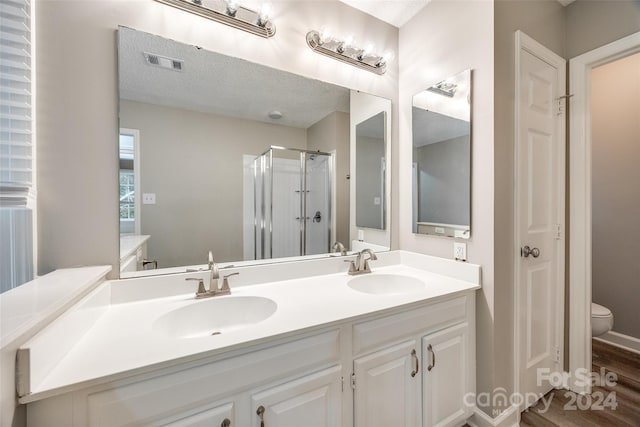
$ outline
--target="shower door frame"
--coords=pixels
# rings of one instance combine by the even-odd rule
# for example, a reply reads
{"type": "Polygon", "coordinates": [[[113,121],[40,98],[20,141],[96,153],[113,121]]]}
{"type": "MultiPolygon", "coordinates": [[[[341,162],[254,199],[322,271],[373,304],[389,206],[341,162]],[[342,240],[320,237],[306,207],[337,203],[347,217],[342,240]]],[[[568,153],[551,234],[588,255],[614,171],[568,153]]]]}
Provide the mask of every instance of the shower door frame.
{"type": "MultiPolygon", "coordinates": [[[[262,197],[260,229],[261,241],[261,259],[273,259],[273,150],[296,152],[300,155],[300,206],[299,210],[300,244],[299,256],[305,256],[307,248],[307,222],[308,218],[306,214],[307,198],[307,170],[306,165],[307,155],[322,155],[328,157],[328,186],[330,193],[327,206],[330,219],[327,230],[328,235],[327,244],[327,253],[330,251],[334,217],[333,212],[333,200],[335,196],[335,179],[334,172],[335,154],[326,152],[278,146],[271,146],[257,157],[253,162],[260,159],[260,170],[263,174],[261,182],[262,187],[261,192],[262,197]],[[266,227],[265,220],[266,208],[264,203],[266,186],[264,176],[264,164],[262,160],[269,153],[269,196],[271,200],[269,207],[269,258],[265,258],[265,248],[266,227]]],[[[258,251],[256,239],[258,232],[257,210],[258,206],[257,197],[257,169],[254,165],[254,259],[258,259],[258,251]]]]}

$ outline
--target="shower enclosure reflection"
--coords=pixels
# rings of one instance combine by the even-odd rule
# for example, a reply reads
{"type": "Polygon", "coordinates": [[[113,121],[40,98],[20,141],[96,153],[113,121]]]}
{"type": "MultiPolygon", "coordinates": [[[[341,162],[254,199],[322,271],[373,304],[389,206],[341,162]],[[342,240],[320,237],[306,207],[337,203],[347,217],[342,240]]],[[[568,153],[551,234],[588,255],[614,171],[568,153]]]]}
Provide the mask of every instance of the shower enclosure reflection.
{"type": "Polygon", "coordinates": [[[251,166],[254,179],[254,238],[253,243],[254,259],[265,259],[326,253],[330,251],[330,240],[333,223],[331,212],[333,160],[331,154],[326,153],[272,146],[253,161],[251,166]]]}

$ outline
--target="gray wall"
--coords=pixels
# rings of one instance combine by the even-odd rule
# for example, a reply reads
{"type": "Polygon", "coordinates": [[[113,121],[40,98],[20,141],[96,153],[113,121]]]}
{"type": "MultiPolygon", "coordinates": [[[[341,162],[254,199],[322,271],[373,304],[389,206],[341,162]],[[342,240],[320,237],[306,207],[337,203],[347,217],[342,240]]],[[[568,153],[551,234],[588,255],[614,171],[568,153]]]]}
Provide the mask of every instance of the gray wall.
{"type": "Polygon", "coordinates": [[[637,313],[640,300],[640,264],[637,259],[640,247],[640,170],[638,163],[640,156],[640,54],[636,54],[594,69],[592,73],[592,225],[592,281],[593,301],[609,308],[614,316],[614,331],[640,339],[640,324],[637,313]]]}
{"type": "Polygon", "coordinates": [[[640,31],[640,0],[578,0],[566,7],[566,58],[569,59],[609,43],[636,32],[640,31]]]}
{"type": "Polygon", "coordinates": [[[158,261],[159,268],[204,263],[210,249],[218,262],[243,260],[243,193],[243,155],[248,154],[257,156],[273,145],[304,149],[307,145],[306,130],[265,123],[123,100],[120,104],[120,123],[122,127],[138,129],[140,134],[141,193],[156,193],[156,205],[141,205],[141,233],[151,236],[148,245],[148,257],[158,261]]]}
{"type": "Polygon", "coordinates": [[[419,201],[418,222],[431,222],[461,225],[470,225],[470,145],[469,136],[465,136],[415,148],[414,161],[418,162],[419,182],[419,201]]]}
{"type": "MultiPolygon", "coordinates": [[[[348,178],[350,161],[349,156],[349,113],[335,112],[330,114],[307,129],[307,146],[309,150],[318,150],[324,152],[331,152],[335,150],[336,155],[335,174],[335,186],[336,190],[335,199],[336,204],[335,209],[336,221],[335,240],[341,242],[346,246],[349,240],[349,206],[350,188],[348,178]]],[[[334,241],[329,243],[333,245],[334,241]]]]}

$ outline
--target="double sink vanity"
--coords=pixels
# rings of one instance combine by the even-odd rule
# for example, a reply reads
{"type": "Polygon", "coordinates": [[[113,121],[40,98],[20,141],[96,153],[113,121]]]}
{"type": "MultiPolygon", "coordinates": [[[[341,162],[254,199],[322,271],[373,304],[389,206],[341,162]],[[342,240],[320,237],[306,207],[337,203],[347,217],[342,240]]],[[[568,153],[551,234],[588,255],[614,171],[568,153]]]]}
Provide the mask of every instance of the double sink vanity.
{"type": "Polygon", "coordinates": [[[196,299],[199,280],[209,281],[210,271],[102,282],[90,293],[19,349],[17,360],[19,402],[27,404],[29,426],[123,426],[127,425],[234,426],[315,426],[460,425],[470,416],[475,399],[464,396],[475,391],[475,291],[481,287],[479,266],[402,251],[379,253],[370,263],[371,273],[347,274],[349,256],[219,269],[221,278],[226,276],[231,294],[196,299]]]}

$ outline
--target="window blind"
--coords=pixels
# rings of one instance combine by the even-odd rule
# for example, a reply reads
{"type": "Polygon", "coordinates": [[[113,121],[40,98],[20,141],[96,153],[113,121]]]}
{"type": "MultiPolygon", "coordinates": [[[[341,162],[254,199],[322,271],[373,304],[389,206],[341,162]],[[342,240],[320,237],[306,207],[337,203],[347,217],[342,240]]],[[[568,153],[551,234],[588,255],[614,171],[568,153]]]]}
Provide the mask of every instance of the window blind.
{"type": "Polygon", "coordinates": [[[33,187],[32,80],[32,29],[31,4],[29,0],[1,0],[0,5],[0,293],[33,279],[33,272],[33,187]]]}
{"type": "MultiPolygon", "coordinates": [[[[31,71],[32,67],[31,48],[31,6],[29,0],[3,0],[0,4],[0,186],[3,193],[7,191],[13,192],[22,190],[25,197],[33,182],[32,151],[32,82],[31,71]]],[[[14,193],[12,200],[16,201],[14,193]]]]}

